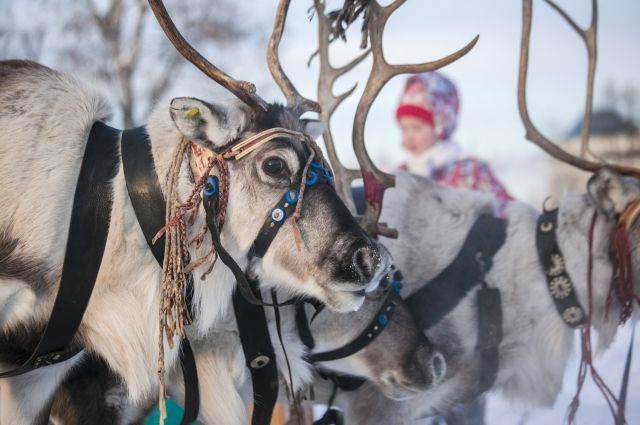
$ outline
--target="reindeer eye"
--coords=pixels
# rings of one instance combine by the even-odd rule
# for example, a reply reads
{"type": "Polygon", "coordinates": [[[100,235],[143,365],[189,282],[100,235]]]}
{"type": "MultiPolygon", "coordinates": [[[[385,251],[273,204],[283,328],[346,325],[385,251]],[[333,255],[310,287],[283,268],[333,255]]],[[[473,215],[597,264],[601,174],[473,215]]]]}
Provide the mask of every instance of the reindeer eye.
{"type": "Polygon", "coordinates": [[[268,175],[274,177],[284,177],[289,175],[288,168],[286,162],[282,158],[273,156],[266,159],[262,164],[263,171],[268,175]]]}

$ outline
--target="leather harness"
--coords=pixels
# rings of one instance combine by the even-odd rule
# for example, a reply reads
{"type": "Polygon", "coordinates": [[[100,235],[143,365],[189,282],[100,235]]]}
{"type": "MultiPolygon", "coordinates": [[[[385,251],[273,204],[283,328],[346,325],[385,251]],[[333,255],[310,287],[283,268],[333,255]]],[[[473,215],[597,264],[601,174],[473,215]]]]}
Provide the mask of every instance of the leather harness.
{"type": "Polygon", "coordinates": [[[48,324],[35,350],[26,362],[17,368],[0,374],[0,378],[14,377],[44,366],[55,364],[70,359],[83,349],[72,342],[79,326],[93,289],[103,256],[109,229],[112,201],[110,183],[117,173],[119,164],[117,139],[118,131],[98,122],[91,128],[82,163],[75,192],[65,255],[59,287],[48,324]]]}
{"type": "Polygon", "coordinates": [[[433,279],[405,299],[420,328],[426,331],[435,325],[456,307],[474,287],[481,286],[476,295],[478,324],[478,341],[476,349],[481,360],[481,369],[477,390],[478,394],[487,390],[494,384],[499,365],[499,354],[498,347],[502,339],[502,310],[500,292],[498,288],[490,288],[486,281],[486,275],[491,269],[494,255],[503,245],[506,238],[507,221],[489,214],[481,214],[475,221],[455,259],[433,279]]]}
{"type": "MultiPolygon", "coordinates": [[[[120,159],[118,154],[120,150],[127,189],[139,224],[150,249],[161,267],[164,259],[164,236],[153,245],[152,240],[157,231],[165,225],[165,202],[155,170],[150,141],[144,127],[121,131],[97,121],[92,127],[87,142],[75,193],[61,281],[46,329],[36,349],[26,362],[17,368],[0,373],[0,379],[17,376],[41,367],[60,363],[81,352],[83,348],[73,343],[73,338],[78,329],[90,298],[104,253],[112,209],[111,181],[117,173],[120,159]]],[[[271,394],[274,381],[277,395],[277,375],[275,361],[263,365],[250,354],[266,352],[270,359],[275,359],[261,305],[275,305],[264,303],[254,291],[237,264],[222,247],[217,231],[211,202],[204,202],[208,224],[218,256],[232,271],[238,280],[240,291],[236,291],[234,302],[242,337],[243,346],[254,382],[267,382],[254,371],[260,369],[271,370],[268,385],[271,394]],[[262,338],[247,338],[247,330],[255,331],[257,325],[262,338]],[[251,365],[261,364],[258,368],[251,365]]],[[[194,355],[186,336],[182,340],[180,358],[185,384],[184,415],[180,424],[185,425],[197,419],[199,408],[198,378],[194,355]]],[[[264,222],[269,228],[268,232],[261,231],[257,241],[263,256],[285,218],[273,214],[264,222]]],[[[307,175],[307,187],[319,183],[332,183],[332,172],[317,164],[307,175]]],[[[269,423],[273,406],[265,403],[254,411],[254,425],[269,423]]],[[[268,139],[252,139],[249,146],[245,141],[238,144],[242,149],[234,154],[248,153],[268,139]]],[[[192,318],[193,278],[188,276],[185,297],[192,318]]],[[[288,191],[282,199],[291,203],[292,191],[288,191]]],[[[283,128],[270,133],[287,133],[283,128]]],[[[259,395],[267,394],[267,390],[258,390],[259,395]]],[[[290,212],[286,204],[284,212],[290,212]]],[[[273,211],[283,206],[279,204],[273,211]]]]}

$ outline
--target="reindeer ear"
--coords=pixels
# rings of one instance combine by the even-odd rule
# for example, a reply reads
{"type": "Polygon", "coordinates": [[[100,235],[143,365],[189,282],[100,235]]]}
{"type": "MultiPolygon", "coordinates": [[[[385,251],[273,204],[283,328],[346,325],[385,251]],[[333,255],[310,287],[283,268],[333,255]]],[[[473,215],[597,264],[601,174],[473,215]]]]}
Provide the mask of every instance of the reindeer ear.
{"type": "Polygon", "coordinates": [[[628,204],[634,200],[640,198],[640,188],[636,179],[624,177],[608,168],[603,168],[595,173],[589,180],[587,186],[589,196],[598,209],[609,218],[614,218],[620,215],[625,209],[628,204]]]}
{"type": "Polygon", "coordinates": [[[179,97],[172,100],[170,106],[170,115],[176,127],[182,135],[191,141],[202,145],[210,149],[215,150],[225,146],[239,136],[245,128],[249,119],[249,112],[240,102],[230,101],[212,104],[195,98],[179,97]]]}
{"type": "Polygon", "coordinates": [[[314,139],[319,138],[323,133],[325,129],[324,125],[321,121],[312,119],[303,119],[304,128],[304,132],[310,136],[314,139]]]}

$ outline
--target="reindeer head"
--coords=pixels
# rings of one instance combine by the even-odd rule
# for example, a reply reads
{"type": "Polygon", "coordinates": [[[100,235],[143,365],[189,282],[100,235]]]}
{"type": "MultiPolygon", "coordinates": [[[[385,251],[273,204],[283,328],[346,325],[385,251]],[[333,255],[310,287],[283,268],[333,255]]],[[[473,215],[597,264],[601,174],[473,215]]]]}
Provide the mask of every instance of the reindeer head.
{"type": "MultiPolygon", "coordinates": [[[[418,327],[404,302],[399,297],[394,300],[394,311],[380,334],[362,349],[345,358],[317,363],[318,368],[347,374],[365,377],[377,385],[387,397],[396,400],[402,400],[413,396],[417,393],[432,388],[442,380],[446,372],[446,363],[443,356],[430,343],[418,327]]],[[[352,341],[368,329],[368,325],[377,321],[386,299],[382,287],[367,295],[367,300],[359,311],[346,314],[338,314],[328,311],[323,311],[311,322],[310,329],[316,344],[312,352],[317,353],[337,349],[352,341]]]]}
{"type": "MultiPolygon", "coordinates": [[[[593,319],[593,324],[599,332],[601,346],[607,346],[615,333],[615,327],[617,323],[615,311],[607,313],[607,298],[611,299],[608,285],[613,275],[611,250],[612,234],[617,223],[631,202],[639,199],[638,181],[640,170],[631,166],[607,162],[590,149],[589,144],[593,106],[593,98],[597,52],[597,35],[598,16],[597,1],[592,1],[592,12],[589,26],[583,29],[561,8],[551,0],[544,1],[563,18],[582,40],[586,48],[588,65],[586,98],[580,136],[580,151],[578,156],[567,151],[546,137],[534,124],[529,114],[526,93],[533,11],[533,0],[523,0],[521,45],[517,94],[519,110],[526,132],[526,138],[557,159],[581,170],[595,173],[589,182],[587,196],[567,195],[562,201],[559,220],[559,232],[564,233],[571,242],[560,243],[561,250],[574,254],[574,260],[568,260],[567,269],[574,280],[583,283],[587,282],[589,236],[594,208],[599,214],[593,233],[593,319]]],[[[631,269],[638,272],[637,234],[638,230],[634,221],[637,211],[625,220],[627,229],[621,231],[628,234],[633,258],[631,269]]],[[[637,279],[624,297],[635,304],[633,292],[638,293],[637,279]]],[[[579,291],[580,303],[587,305],[587,289],[584,285],[579,291]]],[[[619,307],[613,301],[613,308],[619,307]]]]}
{"type": "Polygon", "coordinates": [[[594,174],[588,182],[586,194],[566,193],[560,201],[558,220],[557,240],[564,259],[557,267],[565,268],[574,283],[580,304],[587,312],[589,307],[589,264],[591,260],[592,324],[598,331],[599,341],[598,349],[605,349],[613,338],[624,305],[627,299],[633,303],[637,302],[631,298],[640,294],[640,252],[637,248],[640,238],[640,225],[637,221],[637,210],[629,217],[629,213],[640,199],[640,183],[637,178],[623,176],[608,168],[603,168],[594,174]],[[630,263],[622,264],[618,257],[616,243],[620,242],[622,237],[630,243],[622,251],[630,254],[630,263]],[[621,264],[624,269],[628,264],[633,281],[622,287],[618,287],[618,277],[621,264]]]}
{"type": "Polygon", "coordinates": [[[235,94],[240,101],[210,102],[192,98],[175,98],[170,105],[171,118],[180,136],[213,154],[227,157],[229,189],[225,223],[221,235],[222,241],[237,262],[251,256],[248,267],[265,286],[278,286],[295,294],[308,295],[318,298],[337,310],[349,311],[358,308],[363,302],[365,289],[375,286],[389,263],[388,255],[360,227],[336,194],[331,184],[333,178],[313,140],[322,132],[322,125],[317,121],[300,118],[304,112],[319,112],[318,104],[300,96],[282,70],[278,58],[278,46],[284,27],[289,1],[280,2],[268,51],[268,61],[271,72],[287,98],[288,105],[269,104],[256,95],[252,84],[234,80],[205,59],[187,43],[176,29],[160,1],[149,1],[161,26],[178,51],[209,76],[235,94]],[[264,227],[284,221],[265,251],[256,257],[251,255],[252,245],[264,227]],[[295,223],[287,216],[292,212],[276,208],[287,194],[293,194],[292,188],[300,188],[290,205],[300,201],[295,223]],[[258,142],[239,148],[253,136],[259,137],[270,129],[275,129],[278,137],[261,138],[258,142]],[[311,176],[315,171],[327,184],[313,184],[311,176]],[[318,169],[308,171],[309,165],[318,169]],[[303,176],[306,180],[303,194],[303,176]]]}

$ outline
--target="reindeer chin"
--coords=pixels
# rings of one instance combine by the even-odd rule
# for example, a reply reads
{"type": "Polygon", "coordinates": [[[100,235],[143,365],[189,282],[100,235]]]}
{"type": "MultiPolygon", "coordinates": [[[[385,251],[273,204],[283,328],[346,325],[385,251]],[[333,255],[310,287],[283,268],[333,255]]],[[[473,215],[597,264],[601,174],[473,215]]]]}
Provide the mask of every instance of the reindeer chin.
{"type": "Polygon", "coordinates": [[[334,291],[328,292],[326,304],[329,308],[337,312],[346,313],[357,311],[361,308],[365,300],[364,290],[359,290],[357,291],[334,291]]]}

